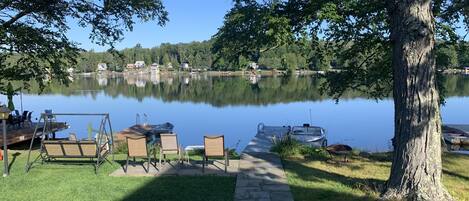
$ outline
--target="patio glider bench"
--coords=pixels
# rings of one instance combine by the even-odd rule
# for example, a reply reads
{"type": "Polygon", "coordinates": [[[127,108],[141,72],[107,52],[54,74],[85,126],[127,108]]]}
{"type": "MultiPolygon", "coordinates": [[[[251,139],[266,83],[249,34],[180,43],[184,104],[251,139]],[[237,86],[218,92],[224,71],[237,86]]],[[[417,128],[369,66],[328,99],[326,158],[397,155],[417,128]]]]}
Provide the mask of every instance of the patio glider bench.
{"type": "MultiPolygon", "coordinates": [[[[29,148],[26,165],[25,166],[25,171],[29,172],[34,163],[40,159],[41,163],[48,162],[59,162],[72,164],[87,164],[94,163],[94,168],[96,175],[100,166],[106,161],[112,164],[112,162],[107,159],[108,155],[113,155],[113,139],[111,123],[108,113],[53,113],[49,110],[46,110],[46,113],[42,113],[40,118],[36,124],[29,148]],[[75,133],[71,133],[68,139],[55,140],[55,132],[52,128],[54,124],[59,116],[90,117],[101,117],[99,128],[94,139],[82,140],[77,140],[77,137],[75,133]],[[41,138],[39,155],[31,160],[31,153],[33,149],[36,138],[41,138]]],[[[64,123],[68,129],[68,123],[64,123]]]]}
{"type": "MultiPolygon", "coordinates": [[[[109,147],[109,141],[105,141],[100,147],[96,141],[88,140],[79,141],[69,140],[43,140],[43,146],[41,150],[41,158],[45,161],[53,161],[57,159],[90,159],[91,161],[94,159],[96,160],[95,169],[96,173],[101,164],[105,161],[107,156],[110,152],[109,147]]],[[[68,162],[81,162],[79,161],[65,160],[68,162]]]]}

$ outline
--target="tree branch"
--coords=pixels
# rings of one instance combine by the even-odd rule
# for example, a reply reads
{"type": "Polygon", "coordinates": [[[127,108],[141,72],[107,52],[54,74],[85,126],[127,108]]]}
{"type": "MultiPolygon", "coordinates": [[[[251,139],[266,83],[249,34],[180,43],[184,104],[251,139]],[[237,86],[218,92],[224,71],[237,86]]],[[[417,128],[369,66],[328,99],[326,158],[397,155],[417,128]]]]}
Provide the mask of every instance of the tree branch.
{"type": "Polygon", "coordinates": [[[25,10],[23,11],[22,11],[18,13],[9,20],[2,24],[3,29],[4,28],[8,28],[9,27],[18,20],[23,17],[30,13],[30,11],[25,10]]]}

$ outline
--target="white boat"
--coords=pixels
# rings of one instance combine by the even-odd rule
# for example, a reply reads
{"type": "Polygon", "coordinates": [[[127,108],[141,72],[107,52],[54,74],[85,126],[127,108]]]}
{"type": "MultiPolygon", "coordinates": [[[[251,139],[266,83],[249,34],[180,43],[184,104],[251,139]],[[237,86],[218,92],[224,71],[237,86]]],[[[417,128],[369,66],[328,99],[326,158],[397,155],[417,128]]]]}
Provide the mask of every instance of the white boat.
{"type": "Polygon", "coordinates": [[[323,147],[327,146],[326,133],[325,129],[322,128],[317,126],[310,126],[309,124],[305,124],[302,126],[293,126],[289,134],[291,138],[296,140],[304,144],[317,147],[323,147]]]}
{"type": "Polygon", "coordinates": [[[469,125],[453,125],[447,124],[442,127],[444,140],[450,144],[455,145],[469,145],[469,125]]]}

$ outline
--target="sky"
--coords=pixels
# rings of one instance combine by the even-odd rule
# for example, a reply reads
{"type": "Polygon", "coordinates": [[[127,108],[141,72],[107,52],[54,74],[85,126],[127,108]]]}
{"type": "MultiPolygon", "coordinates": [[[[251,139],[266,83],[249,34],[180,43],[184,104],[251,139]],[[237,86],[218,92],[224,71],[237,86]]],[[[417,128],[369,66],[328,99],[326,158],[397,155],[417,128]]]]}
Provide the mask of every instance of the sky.
{"type": "MultiPolygon", "coordinates": [[[[195,41],[201,41],[210,39],[216,33],[218,28],[222,26],[223,22],[224,16],[233,5],[233,0],[162,0],[169,14],[169,22],[163,27],[158,26],[155,22],[144,22],[137,21],[132,32],[126,32],[124,35],[124,40],[116,44],[116,49],[121,50],[121,49],[134,47],[138,43],[147,48],[155,47],[163,43],[185,43],[195,41]]],[[[104,51],[109,48],[94,44],[89,37],[90,29],[77,26],[73,21],[69,21],[70,29],[67,34],[70,39],[80,44],[79,47],[87,50],[104,51]]],[[[457,29],[459,34],[465,34],[465,30],[457,29]]]]}
{"type": "MultiPolygon", "coordinates": [[[[162,43],[176,43],[209,40],[217,31],[217,30],[223,23],[224,16],[233,5],[232,0],[163,0],[165,7],[169,14],[168,16],[169,20],[165,27],[160,27],[154,22],[149,22],[145,23],[137,21],[132,32],[126,32],[124,35],[124,40],[116,44],[116,50],[133,47],[138,43],[147,48],[155,47],[162,43]]],[[[70,39],[81,44],[78,46],[87,50],[104,51],[109,47],[98,46],[90,41],[89,37],[89,29],[80,27],[71,22],[70,29],[67,34],[70,39]]]]}

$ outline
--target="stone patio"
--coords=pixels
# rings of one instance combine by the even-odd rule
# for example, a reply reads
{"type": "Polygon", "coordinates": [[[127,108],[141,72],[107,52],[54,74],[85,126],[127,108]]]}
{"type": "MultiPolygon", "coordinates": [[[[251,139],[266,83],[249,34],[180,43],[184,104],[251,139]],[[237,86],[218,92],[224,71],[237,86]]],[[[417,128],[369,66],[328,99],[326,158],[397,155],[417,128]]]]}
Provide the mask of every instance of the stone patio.
{"type": "Polygon", "coordinates": [[[224,172],[224,160],[210,161],[208,166],[205,167],[205,172],[202,172],[202,163],[199,161],[190,161],[189,165],[186,161],[183,165],[175,161],[168,163],[163,163],[162,169],[160,168],[152,162],[148,173],[145,172],[145,170],[147,163],[143,163],[145,165],[145,169],[142,165],[142,163],[137,160],[137,162],[134,166],[130,161],[127,173],[124,172],[125,162],[123,164],[120,168],[110,174],[110,176],[114,176],[118,177],[123,176],[145,176],[149,177],[166,176],[202,176],[206,175],[225,176],[236,176],[239,170],[239,160],[230,160],[230,165],[227,169],[227,173],[224,172]]]}

